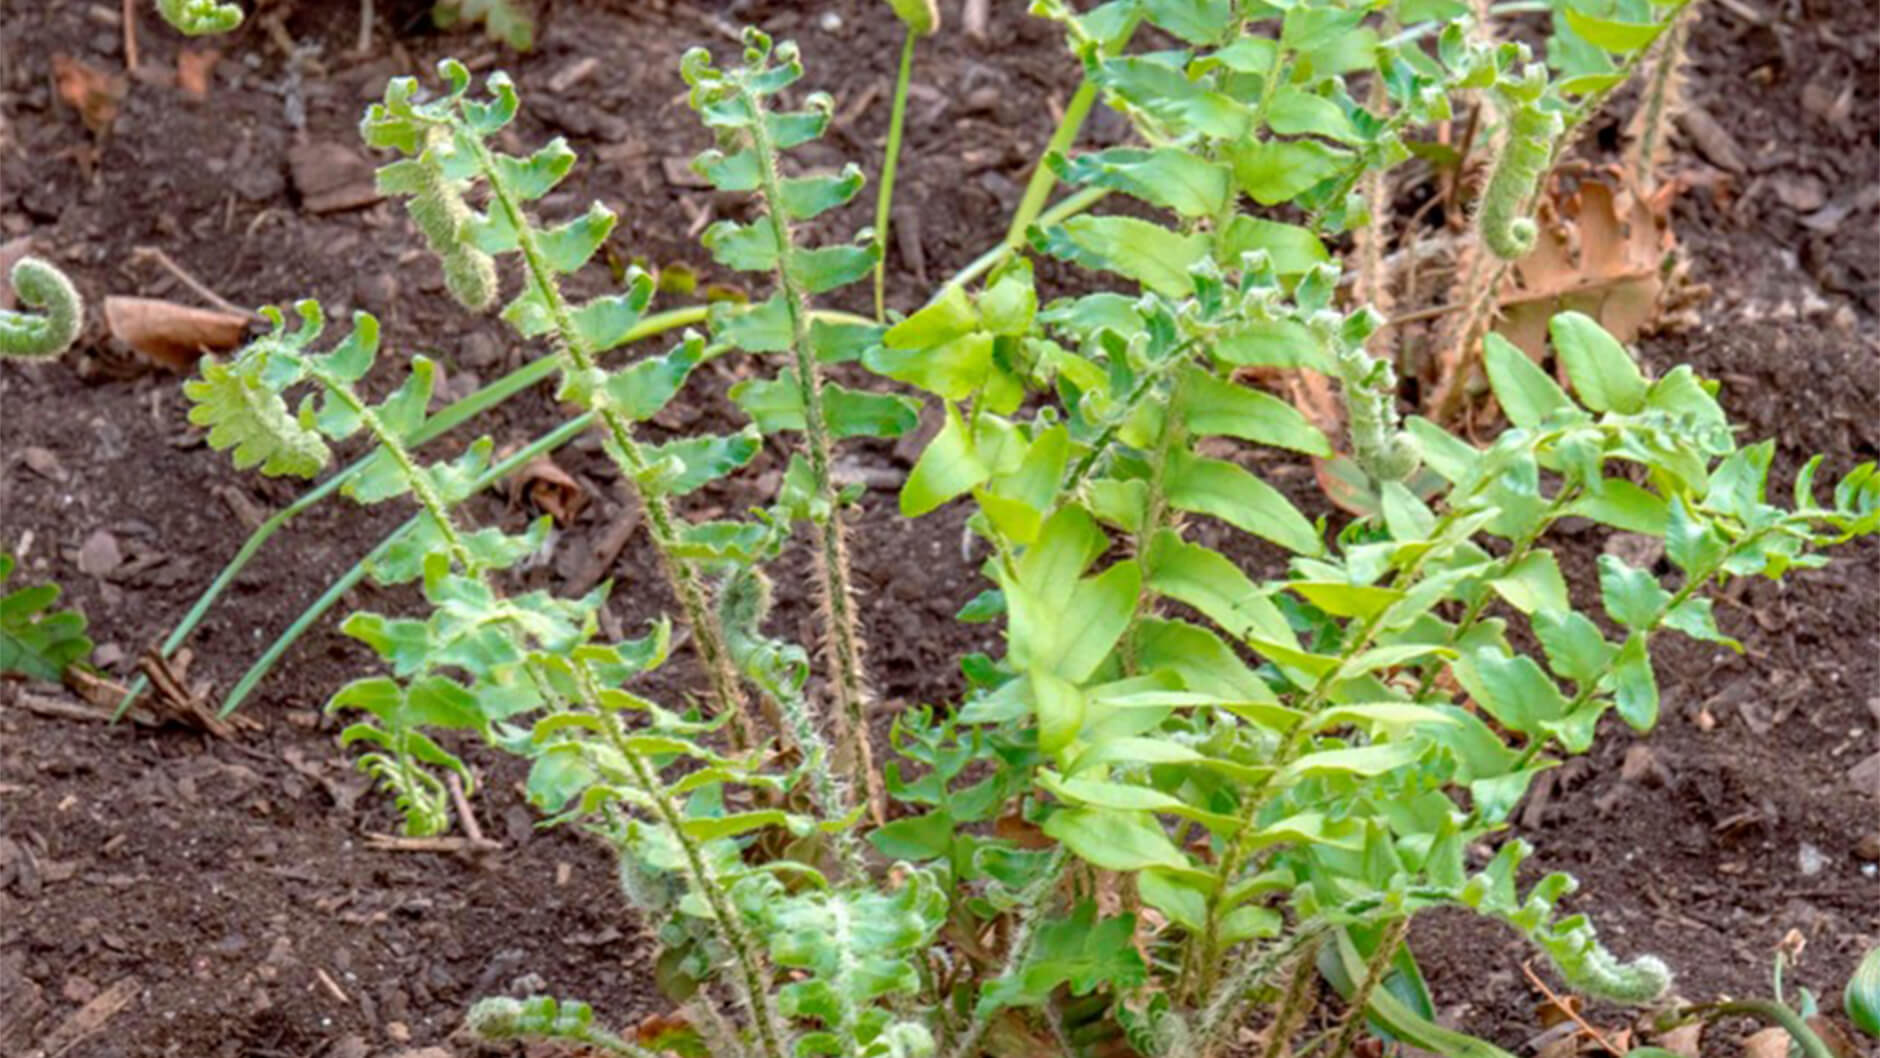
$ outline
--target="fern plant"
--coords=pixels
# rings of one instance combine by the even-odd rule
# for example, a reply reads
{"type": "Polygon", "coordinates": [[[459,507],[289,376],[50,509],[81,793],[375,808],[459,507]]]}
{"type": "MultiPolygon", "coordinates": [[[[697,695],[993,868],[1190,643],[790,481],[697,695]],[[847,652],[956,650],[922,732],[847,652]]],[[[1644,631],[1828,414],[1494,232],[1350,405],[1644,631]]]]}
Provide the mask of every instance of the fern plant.
{"type": "MultiPolygon", "coordinates": [[[[1366,221],[1365,177],[1404,159],[1407,130],[1447,115],[1454,94],[1487,88],[1514,106],[1503,201],[1480,220],[1518,243],[1538,159],[1551,158],[1580,103],[1615,86],[1624,66],[1554,79],[1519,47],[1471,43],[1453,3],[1107,4],[1083,13],[1041,0],[1066,31],[1092,90],[1133,119],[1142,144],[1072,156],[1063,137],[1040,172],[1084,186],[1073,209],[1021,211],[1023,244],[1128,288],[1050,300],[1016,245],[888,325],[815,308],[812,299],[870,274],[878,241],[804,246],[795,226],[858,195],[860,172],[798,172],[786,152],[824,130],[827,100],[790,94],[803,72],[797,50],[750,30],[736,65],[693,51],[682,63],[692,103],[717,142],[696,164],[719,191],[754,195],[757,219],[710,228],[704,244],[723,266],[773,278],[768,299],[707,312],[709,332],[612,370],[601,359],[640,332],[654,283],[630,272],[621,291],[576,304],[562,290],[612,230],[604,208],[546,227],[528,212],[575,164],[560,140],[520,158],[491,146],[518,106],[502,74],[477,98],[461,65],[445,63],[436,99],[395,80],[362,125],[367,142],[402,156],[382,170],[470,307],[495,304],[511,261],[521,283],[501,312],[524,338],[547,338],[548,362],[636,497],[705,673],[698,701],[662,705],[634,681],[664,661],[673,637],[664,619],[628,642],[601,642],[596,614],[606,588],[576,601],[508,591],[503,573],[542,541],[463,523],[456,505],[490,470],[487,438],[443,464],[419,456],[432,369],[422,357],[385,402],[359,396],[378,344],[370,316],[323,354],[317,305],[203,374],[188,390],[213,445],[268,473],[317,474],[338,442],[363,433],[373,452],[343,488],[360,503],[407,497],[419,514],[371,565],[380,580],[421,582],[425,616],[351,615],[343,625],[390,669],[342,688],[331,707],[366,715],[345,732],[421,833],[449,826],[446,772],[474,778],[455,747],[469,737],[529,760],[528,796],[554,821],[590,826],[618,849],[621,890],[655,924],[660,981],[686,1014],[669,1045],[722,1056],[1223,1055],[1239,1026],[1263,1028],[1267,1055],[1291,1048],[1322,978],[1341,999],[1322,1052],[1348,1055],[1368,1024],[1435,1053],[1495,1058],[1506,1052],[1437,1024],[1405,928],[1428,907],[1467,907],[1527,937],[1576,989],[1626,1003],[1654,1001],[1670,984],[1662,962],[1608,952],[1584,916],[1559,914],[1569,877],[1516,887],[1528,846],[1501,833],[1535,775],[1590,746],[1606,713],[1648,730],[1659,710],[1649,646],[1664,630],[1728,645],[1706,594],[1722,580],[1821,565],[1820,549],[1880,529],[1880,474],[1856,466],[1821,500],[1810,462],[1787,509],[1767,498],[1771,444],[1739,445],[1710,385],[1682,367],[1654,379],[1586,316],[1556,316],[1552,344],[1568,386],[1492,335],[1484,368],[1511,426],[1485,449],[1397,411],[1391,365],[1366,349],[1379,314],[1339,299],[1340,274],[1324,238],[1366,221]],[[839,386],[827,368],[855,363],[932,401],[940,422],[898,497],[905,517],[967,502],[989,585],[960,618],[1004,623],[1001,655],[962,657],[965,700],[896,717],[890,763],[869,763],[867,676],[831,460],[841,439],[905,431],[919,410],[909,396],[839,386]],[[748,353],[757,372],[731,392],[751,428],[652,445],[636,432],[708,358],[748,353]],[[1669,581],[1607,556],[1595,599],[1573,596],[1547,540],[1568,516],[1659,538],[1675,571],[1669,581]],[[1249,469],[1253,453],[1329,457],[1344,443],[1363,514],[1334,530],[1249,469]],[[803,646],[770,635],[767,566],[801,528],[816,560],[823,679],[803,646]],[[794,452],[776,493],[742,519],[688,520],[685,495],[744,466],[781,433],[794,452]],[[1245,375],[1307,368],[1338,379],[1349,437],[1336,440],[1245,375]],[[1105,193],[1134,196],[1152,217],[1076,215],[1105,193]],[[1180,52],[1125,53],[1143,24],[1183,41],[1180,52]],[[1345,81],[1361,70],[1384,86],[1361,106],[1345,81]],[[1218,541],[1279,571],[1256,579],[1218,541]]],[[[469,1029],[489,1039],[556,1039],[623,1055],[653,1052],[604,1028],[580,1001],[493,997],[472,1008],[469,1029]]]]}
{"type": "MultiPolygon", "coordinates": [[[[47,583],[10,591],[0,597],[0,675],[24,677],[49,682],[63,682],[67,669],[90,658],[94,645],[86,634],[87,621],[80,612],[52,610],[62,592],[58,585],[47,583]]],[[[17,564],[14,555],[0,552],[0,588],[10,580],[17,564]]]]}

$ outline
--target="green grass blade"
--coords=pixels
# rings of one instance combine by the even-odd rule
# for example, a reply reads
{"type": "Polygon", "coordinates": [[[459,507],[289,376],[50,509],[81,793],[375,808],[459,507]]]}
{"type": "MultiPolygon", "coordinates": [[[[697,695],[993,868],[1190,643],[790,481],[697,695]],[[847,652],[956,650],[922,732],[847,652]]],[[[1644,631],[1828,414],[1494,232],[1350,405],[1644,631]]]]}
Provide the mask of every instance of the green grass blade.
{"type": "MultiPolygon", "coordinates": [[[[235,711],[298,638],[331,609],[347,591],[364,579],[367,564],[383,553],[395,535],[413,524],[418,516],[414,515],[383,540],[336,581],[284,631],[250,667],[232,689],[219,710],[219,715],[226,717],[235,711]]],[[[473,487],[479,492],[505,477],[538,456],[555,450],[572,440],[592,423],[592,413],[587,413],[571,419],[494,465],[476,480],[473,487]]]]}

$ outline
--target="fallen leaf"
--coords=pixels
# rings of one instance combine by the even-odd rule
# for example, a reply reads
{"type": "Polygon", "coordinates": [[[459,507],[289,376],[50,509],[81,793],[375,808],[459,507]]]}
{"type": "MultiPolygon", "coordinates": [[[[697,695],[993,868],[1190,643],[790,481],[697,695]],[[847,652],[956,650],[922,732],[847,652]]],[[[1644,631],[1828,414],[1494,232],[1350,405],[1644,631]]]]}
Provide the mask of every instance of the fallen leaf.
{"type": "Polygon", "coordinates": [[[156,299],[110,295],[104,302],[104,313],[109,334],[141,355],[178,372],[189,370],[203,353],[231,350],[242,343],[249,321],[245,316],[193,307],[156,299]]]}
{"type": "Polygon", "coordinates": [[[210,89],[212,72],[221,55],[221,51],[214,49],[183,49],[177,55],[177,83],[186,95],[198,101],[206,99],[210,89]]]}
{"type": "Polygon", "coordinates": [[[90,66],[64,53],[54,53],[52,61],[56,91],[60,98],[78,111],[82,121],[95,136],[107,133],[118,116],[121,103],[128,90],[128,81],[124,76],[90,66]]]}
{"type": "Polygon", "coordinates": [[[1697,1021],[1677,1028],[1661,1034],[1656,1041],[1656,1045],[1683,1058],[1701,1058],[1700,1044],[1705,1022],[1697,1021]]]}
{"type": "Polygon", "coordinates": [[[565,527],[573,522],[589,500],[587,490],[553,461],[551,457],[544,455],[536,458],[526,465],[512,477],[512,487],[537,507],[553,517],[557,525],[565,527]]]}
{"type": "Polygon", "coordinates": [[[290,149],[288,157],[290,177],[304,210],[315,214],[348,210],[372,205],[384,197],[376,185],[375,165],[345,145],[324,141],[298,144],[290,149]]]}
{"type": "Polygon", "coordinates": [[[1545,357],[1548,320],[1561,311],[1576,310],[1591,316],[1622,342],[1634,340],[1656,317],[1667,290],[1667,260],[1677,246],[1668,221],[1670,199],[1677,186],[1669,183],[1649,201],[1589,178],[1568,198],[1541,213],[1554,219],[1545,224],[1533,250],[1514,265],[1512,277],[1500,293],[1501,319],[1494,329],[1538,361],[1545,357]]]}
{"type": "Polygon", "coordinates": [[[1786,1030],[1775,1025],[1754,1033],[1743,1041],[1743,1058],[1787,1058],[1791,1038],[1786,1030]]]}

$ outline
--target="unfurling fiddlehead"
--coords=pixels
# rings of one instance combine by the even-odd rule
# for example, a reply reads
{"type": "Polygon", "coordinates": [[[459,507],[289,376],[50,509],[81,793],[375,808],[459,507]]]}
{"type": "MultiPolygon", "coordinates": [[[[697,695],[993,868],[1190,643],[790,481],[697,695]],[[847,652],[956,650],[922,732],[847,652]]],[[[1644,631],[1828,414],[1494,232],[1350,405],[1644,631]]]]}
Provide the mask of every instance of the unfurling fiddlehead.
{"type": "MultiPolygon", "coordinates": [[[[1540,232],[1527,212],[1527,206],[1553,158],[1553,146],[1566,126],[1557,113],[1543,109],[1536,91],[1529,99],[1523,87],[1510,92],[1513,113],[1508,114],[1508,137],[1502,141],[1502,156],[1495,159],[1495,173],[1489,174],[1489,188],[1481,196],[1481,209],[1476,214],[1476,226],[1480,227],[1481,239],[1501,259],[1508,261],[1527,256],[1540,232]]],[[[1535,77],[1528,77],[1525,86],[1536,83],[1535,77]]]]}
{"type": "Polygon", "coordinates": [[[493,303],[498,287],[493,257],[473,244],[467,229],[474,216],[462,195],[470,180],[450,174],[445,163],[450,154],[451,131],[438,125],[427,130],[424,150],[411,158],[385,166],[378,172],[378,186],[382,193],[409,195],[407,211],[442,264],[448,290],[462,305],[474,311],[482,312],[493,303]]]}
{"type": "Polygon", "coordinates": [[[1561,136],[1565,125],[1559,113],[1541,108],[1539,97],[1546,84],[1545,75],[1532,70],[1521,82],[1503,92],[1509,106],[1508,128],[1478,212],[1477,223],[1482,240],[1496,256],[1504,260],[1517,260],[1532,249],[1539,233],[1534,221],[1525,215],[1527,207],[1550,164],[1555,143],[1561,136]]]}
{"type": "Polygon", "coordinates": [[[24,257],[15,264],[10,273],[10,281],[18,300],[28,307],[43,310],[43,315],[0,310],[0,356],[15,358],[49,358],[58,356],[68,349],[78,336],[82,321],[82,302],[70,280],[55,267],[38,258],[24,257]]]}
{"type": "Polygon", "coordinates": [[[158,10],[163,19],[179,31],[191,36],[199,36],[227,32],[240,25],[243,15],[241,7],[231,3],[220,3],[215,0],[158,0],[158,10]]]}
{"type": "Polygon", "coordinates": [[[1401,430],[1396,405],[1397,374],[1388,358],[1373,357],[1366,351],[1365,342],[1383,320],[1368,307],[1341,321],[1336,333],[1326,335],[1336,354],[1354,461],[1376,482],[1403,481],[1416,471],[1420,458],[1414,439],[1401,430]]]}

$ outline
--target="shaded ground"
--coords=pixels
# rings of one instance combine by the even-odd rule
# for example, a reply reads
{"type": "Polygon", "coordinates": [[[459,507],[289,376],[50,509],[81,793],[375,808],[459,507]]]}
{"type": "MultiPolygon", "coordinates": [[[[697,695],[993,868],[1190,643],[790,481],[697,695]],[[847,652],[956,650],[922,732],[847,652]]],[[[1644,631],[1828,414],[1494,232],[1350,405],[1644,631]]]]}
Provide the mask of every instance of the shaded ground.
{"type": "MultiPolygon", "coordinates": [[[[476,995],[539,988],[587,997],[622,1021],[659,1011],[645,948],[612,888],[606,858],[572,833],[536,833],[507,766],[489,760],[479,811],[505,850],[476,865],[443,855],[367,851],[363,833],[392,829],[391,809],[349,769],[317,707],[363,658],[325,630],[304,640],[244,713],[262,726],[235,740],[90,726],[0,707],[0,1053],[28,1053],[98,994],[124,996],[121,1011],[66,1055],[363,1055],[443,1039],[476,995]]],[[[458,393],[520,358],[501,328],[460,313],[391,205],[319,214],[288,161],[296,146],[352,151],[358,112],[392,74],[423,71],[445,53],[513,71],[526,101],[518,143],[568,135],[583,161],[543,212],[559,216],[598,196],[623,216],[611,249],[723,281],[685,232],[715,202],[668,177],[666,164],[706,145],[679,96],[678,53],[699,41],[722,49],[729,20],[751,20],[803,42],[812,82],[838,97],[827,160],[878,158],[896,44],[876,4],[732,3],[722,17],[683,3],[557,5],[534,53],[519,59],[470,36],[380,35],[372,55],[352,57],[352,5],[295,4],[285,32],[320,49],[291,63],[257,24],[226,41],[207,102],[189,103],[168,83],[136,83],[111,134],[97,144],[49,89],[52,51],[121,70],[112,5],[53,2],[0,15],[8,62],[0,88],[0,227],[71,269],[85,293],[191,297],[132,248],[156,245],[237,304],[310,296],[382,316],[388,348],[437,350],[458,393]]],[[[1750,650],[1741,658],[1694,644],[1668,645],[1659,658],[1666,719],[1648,740],[1618,730],[1523,817],[1541,868],[1570,870],[1615,948],[1664,954],[1692,996],[1763,991],[1771,946],[1792,927],[1810,939],[1800,982],[1830,993],[1880,932],[1874,798],[1854,788],[1849,769],[1880,748],[1880,547],[1866,545],[1826,572],[1740,587],[1719,615],[1750,650]]],[[[1779,435],[1783,486],[1808,452],[1826,451],[1830,472],[1880,455],[1880,184],[1877,18],[1857,5],[1737,2],[1709,11],[1694,46],[1694,97],[1741,152],[1734,170],[1698,144],[1693,175],[1725,177],[1681,202],[1676,227],[1713,295],[1696,330],[1643,343],[1654,369],[1687,360],[1724,383],[1723,402],[1756,436],[1779,435]]],[[[244,511],[285,504],[293,490],[232,471],[187,430],[173,376],[142,373],[99,343],[57,366],[0,368],[5,538],[30,579],[57,578],[121,659],[163,635],[245,535],[244,511]],[[95,577],[80,571],[78,550],[102,530],[121,560],[95,577]]],[[[1012,10],[995,18],[989,46],[948,32],[923,50],[901,184],[921,249],[896,259],[890,300],[901,307],[995,240],[1013,202],[1071,72],[1050,35],[1012,10]]],[[[869,495],[855,551],[876,668],[891,701],[942,700],[958,688],[948,663],[983,633],[946,620],[980,585],[959,552],[958,516],[902,523],[878,491],[869,495]]],[[[316,511],[278,541],[195,636],[196,674],[226,689],[253,653],[387,529],[386,519],[337,504],[316,511]]],[[[1455,918],[1420,926],[1417,950],[1456,1018],[1512,1048],[1534,1031],[1520,945],[1455,918]]],[[[562,584],[621,514],[607,461],[579,444],[559,460],[596,497],[534,579],[562,584]]],[[[615,613],[627,628],[665,607],[637,545],[615,563],[615,613]]],[[[504,444],[526,440],[554,416],[540,394],[515,401],[481,426],[504,444]]],[[[145,16],[145,65],[173,70],[179,41],[145,16]]],[[[1570,576],[1584,585],[1604,539],[1592,532],[1564,546],[1570,576]]],[[[526,502],[485,498],[477,516],[515,526],[534,513],[526,502]]],[[[686,431],[723,413],[706,403],[675,409],[661,427],[686,431]]],[[[906,457],[882,446],[856,453],[864,466],[904,470],[906,457]]],[[[720,489],[698,503],[733,508],[741,497],[720,489]]],[[[400,605],[363,590],[348,604],[400,605]]],[[[808,616],[785,603],[780,631],[808,616]]]]}

